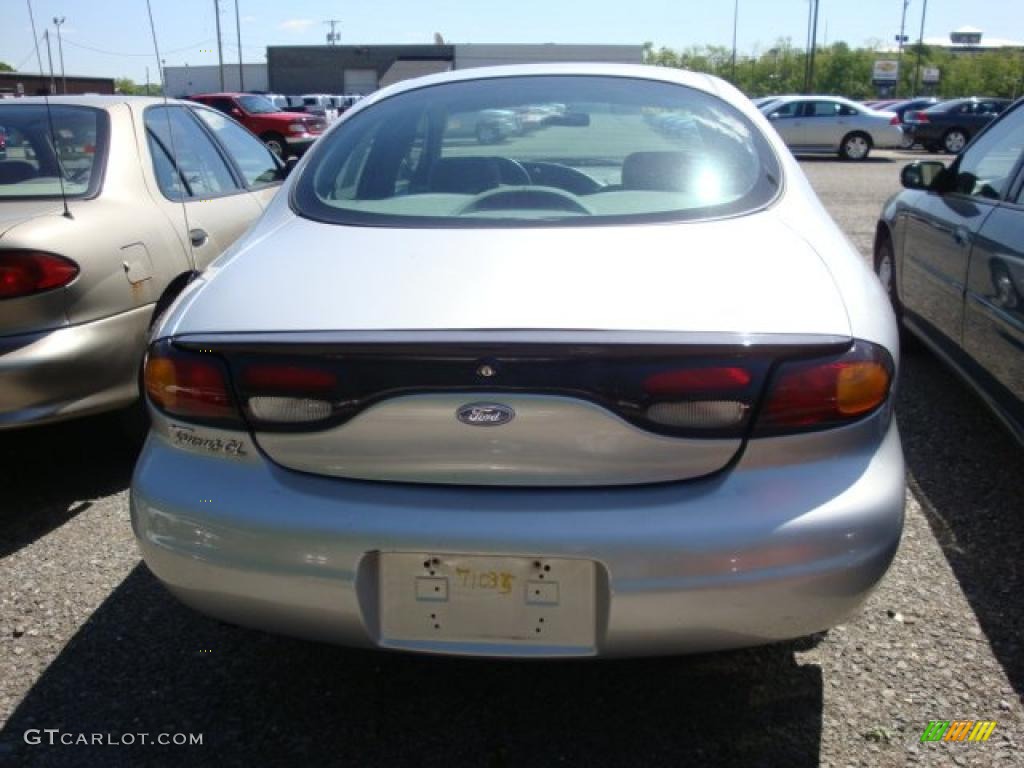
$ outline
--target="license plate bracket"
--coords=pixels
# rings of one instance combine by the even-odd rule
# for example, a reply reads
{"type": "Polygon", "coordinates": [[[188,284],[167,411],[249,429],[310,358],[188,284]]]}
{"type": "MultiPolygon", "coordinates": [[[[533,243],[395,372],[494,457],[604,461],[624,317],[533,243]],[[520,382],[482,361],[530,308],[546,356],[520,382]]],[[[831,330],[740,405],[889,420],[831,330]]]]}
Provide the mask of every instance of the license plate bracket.
{"type": "Polygon", "coordinates": [[[445,644],[571,648],[581,653],[595,648],[597,569],[594,561],[582,559],[497,555],[385,552],[379,558],[379,602],[382,645],[444,649],[445,644]]]}

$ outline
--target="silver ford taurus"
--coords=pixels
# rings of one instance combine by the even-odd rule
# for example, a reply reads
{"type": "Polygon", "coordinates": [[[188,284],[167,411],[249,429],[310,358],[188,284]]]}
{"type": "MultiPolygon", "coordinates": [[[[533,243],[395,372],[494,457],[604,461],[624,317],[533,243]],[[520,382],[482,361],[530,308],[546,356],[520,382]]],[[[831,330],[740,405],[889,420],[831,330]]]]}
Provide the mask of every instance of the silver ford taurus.
{"type": "Polygon", "coordinates": [[[898,546],[903,518],[905,468],[892,408],[898,335],[887,297],[872,272],[826,214],[777,134],[740,92],[714,78],[668,69],[603,65],[540,65],[460,71],[398,84],[358,103],[306,156],[255,227],[186,289],[152,334],[143,376],[154,422],[132,485],[132,520],[147,566],[185,603],[228,622],[353,645],[454,654],[550,657],[681,653],[765,643],[822,631],[855,610],[885,573],[898,546]],[[483,145],[460,128],[488,110],[519,111],[536,104],[557,104],[536,128],[483,145]]]}

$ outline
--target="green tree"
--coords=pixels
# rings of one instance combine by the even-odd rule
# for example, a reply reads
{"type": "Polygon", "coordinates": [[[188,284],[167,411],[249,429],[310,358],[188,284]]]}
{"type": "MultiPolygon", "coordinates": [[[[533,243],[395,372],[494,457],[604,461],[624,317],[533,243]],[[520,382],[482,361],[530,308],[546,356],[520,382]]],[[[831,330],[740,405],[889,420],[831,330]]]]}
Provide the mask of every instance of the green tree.
{"type": "Polygon", "coordinates": [[[0,72],[11,72],[15,71],[13,67],[5,62],[0,61],[0,72]]]}

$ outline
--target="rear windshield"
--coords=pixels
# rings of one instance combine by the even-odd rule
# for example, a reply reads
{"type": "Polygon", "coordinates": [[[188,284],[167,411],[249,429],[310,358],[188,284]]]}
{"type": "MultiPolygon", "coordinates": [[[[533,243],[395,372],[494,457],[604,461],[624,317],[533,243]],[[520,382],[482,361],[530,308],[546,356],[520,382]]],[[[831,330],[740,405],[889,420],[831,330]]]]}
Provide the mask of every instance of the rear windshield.
{"type": "Polygon", "coordinates": [[[104,111],[91,108],[51,104],[49,117],[45,104],[0,104],[0,183],[0,199],[60,197],[62,177],[64,193],[69,197],[86,197],[96,194],[102,176],[107,140],[107,117],[104,111]]]}
{"type": "Polygon", "coordinates": [[[642,79],[593,76],[531,76],[448,83],[397,94],[351,117],[316,146],[293,192],[293,205],[299,214],[329,223],[392,226],[492,226],[564,224],[573,226],[622,222],[690,219],[733,215],[762,207],[776,197],[781,171],[765,137],[740,112],[715,96],[679,85],[642,79]]]}

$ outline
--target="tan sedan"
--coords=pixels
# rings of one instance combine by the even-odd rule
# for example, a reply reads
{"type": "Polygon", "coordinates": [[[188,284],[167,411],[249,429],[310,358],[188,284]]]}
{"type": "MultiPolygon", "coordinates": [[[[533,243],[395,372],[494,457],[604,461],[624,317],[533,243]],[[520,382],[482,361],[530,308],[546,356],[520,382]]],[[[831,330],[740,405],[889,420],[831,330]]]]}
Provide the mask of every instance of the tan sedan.
{"type": "Polygon", "coordinates": [[[51,97],[49,111],[42,98],[27,98],[0,103],[0,126],[7,138],[7,153],[0,157],[0,429],[50,422],[131,405],[138,397],[138,372],[150,323],[193,276],[229,247],[258,216],[279,188],[287,170],[253,135],[220,112],[195,104],[149,97],[51,97]]]}

